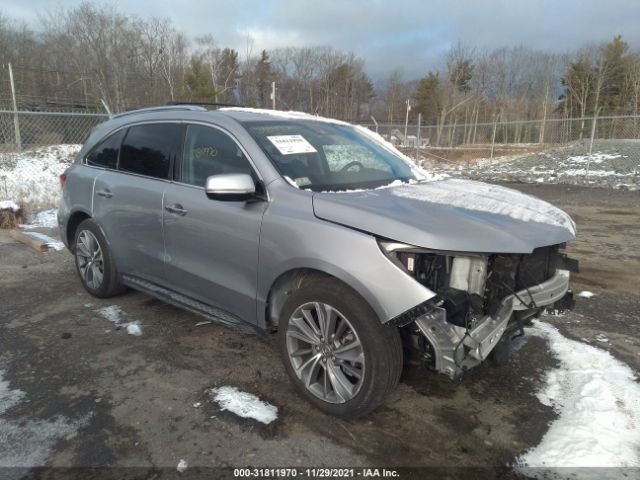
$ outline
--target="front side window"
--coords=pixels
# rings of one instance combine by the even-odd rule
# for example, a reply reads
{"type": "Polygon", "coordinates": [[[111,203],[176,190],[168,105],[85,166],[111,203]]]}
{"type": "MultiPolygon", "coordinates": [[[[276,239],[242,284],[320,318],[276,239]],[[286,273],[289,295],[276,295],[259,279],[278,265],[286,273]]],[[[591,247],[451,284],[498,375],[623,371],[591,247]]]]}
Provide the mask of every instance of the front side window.
{"type": "Polygon", "coordinates": [[[233,139],[223,132],[214,128],[198,125],[188,125],[186,129],[180,173],[180,182],[203,187],[208,176],[231,173],[241,173],[252,174],[252,168],[249,161],[233,139]]]}
{"type": "Polygon", "coordinates": [[[351,126],[326,122],[297,120],[277,122],[249,122],[245,123],[248,130],[283,176],[287,177],[299,187],[316,191],[331,190],[365,189],[386,185],[396,180],[407,181],[415,178],[412,168],[406,160],[366,134],[351,126]]]}
{"type": "Polygon", "coordinates": [[[157,124],[148,124],[130,127],[122,145],[118,169],[124,171],[161,179],[168,179],[172,159],[179,147],[182,128],[179,124],[161,123],[157,124]]]}
{"type": "Polygon", "coordinates": [[[86,160],[88,165],[96,166],[113,169],[117,168],[118,157],[120,146],[126,130],[121,130],[113,134],[103,141],[87,155],[86,160]]]}

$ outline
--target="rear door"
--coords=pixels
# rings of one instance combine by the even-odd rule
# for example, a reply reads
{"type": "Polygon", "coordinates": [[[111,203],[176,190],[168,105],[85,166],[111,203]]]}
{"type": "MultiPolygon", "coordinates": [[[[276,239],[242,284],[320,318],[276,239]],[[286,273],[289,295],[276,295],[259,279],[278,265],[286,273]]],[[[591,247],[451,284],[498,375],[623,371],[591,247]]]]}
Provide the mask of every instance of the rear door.
{"type": "Polygon", "coordinates": [[[150,123],[128,127],[120,149],[117,171],[106,171],[96,179],[94,190],[94,216],[104,232],[120,273],[129,273],[157,283],[165,283],[163,234],[162,229],[162,202],[164,190],[167,185],[173,162],[180,146],[182,126],[177,123],[150,123]]]}
{"type": "Polygon", "coordinates": [[[207,197],[204,190],[206,178],[211,175],[227,173],[246,173],[252,175],[260,190],[262,185],[255,170],[244,151],[232,137],[222,130],[204,125],[188,124],[185,131],[183,152],[181,162],[176,169],[176,182],[167,186],[164,201],[164,224],[167,278],[175,289],[187,295],[223,309],[250,322],[255,321],[259,234],[263,214],[267,206],[267,202],[224,201],[212,200],[207,197]]]}

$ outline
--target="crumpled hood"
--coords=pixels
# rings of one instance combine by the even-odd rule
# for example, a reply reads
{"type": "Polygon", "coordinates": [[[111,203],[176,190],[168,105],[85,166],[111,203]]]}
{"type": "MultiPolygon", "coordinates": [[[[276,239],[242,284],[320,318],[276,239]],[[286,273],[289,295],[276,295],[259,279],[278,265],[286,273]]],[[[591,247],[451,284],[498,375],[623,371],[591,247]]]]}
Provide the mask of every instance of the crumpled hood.
{"type": "Polygon", "coordinates": [[[392,240],[431,249],[467,252],[500,253],[530,253],[534,248],[565,242],[575,237],[575,224],[565,212],[544,201],[508,188],[473,181],[456,179],[447,179],[384,187],[373,190],[329,193],[315,193],[313,197],[314,213],[318,218],[340,224],[392,240]]]}

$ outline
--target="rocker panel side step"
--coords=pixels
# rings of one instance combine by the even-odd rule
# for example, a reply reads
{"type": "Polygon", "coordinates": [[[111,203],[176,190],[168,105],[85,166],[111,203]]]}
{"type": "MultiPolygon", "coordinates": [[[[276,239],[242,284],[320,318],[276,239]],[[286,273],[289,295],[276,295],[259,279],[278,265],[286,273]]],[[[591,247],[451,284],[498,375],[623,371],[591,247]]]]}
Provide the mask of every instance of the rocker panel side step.
{"type": "Polygon", "coordinates": [[[130,275],[122,275],[122,281],[125,285],[159,299],[165,302],[200,315],[214,322],[239,332],[264,334],[265,332],[255,325],[251,324],[232,314],[220,309],[191,298],[169,289],[162,287],[143,279],[130,275]]]}

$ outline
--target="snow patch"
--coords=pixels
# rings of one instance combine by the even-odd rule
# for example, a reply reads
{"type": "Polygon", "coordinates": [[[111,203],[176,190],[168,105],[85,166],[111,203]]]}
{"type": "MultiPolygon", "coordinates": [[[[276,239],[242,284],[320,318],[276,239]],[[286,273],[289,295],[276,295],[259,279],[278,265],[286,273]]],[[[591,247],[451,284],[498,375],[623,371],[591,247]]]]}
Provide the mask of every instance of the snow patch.
{"type": "Polygon", "coordinates": [[[297,189],[299,189],[299,187],[297,183],[289,177],[285,175],[283,177],[288,184],[289,182],[289,184],[297,189]]]}
{"type": "Polygon", "coordinates": [[[104,307],[94,311],[104,318],[118,325],[121,323],[121,318],[124,314],[123,310],[117,305],[111,305],[113,306],[104,307]]]}
{"type": "Polygon", "coordinates": [[[256,396],[250,393],[243,392],[232,386],[222,386],[224,387],[215,388],[210,391],[214,401],[218,403],[221,409],[229,411],[243,418],[250,418],[268,424],[277,419],[277,407],[262,401],[256,396]]]}
{"type": "Polygon", "coordinates": [[[1,417],[10,408],[25,400],[25,393],[17,389],[11,389],[9,383],[4,377],[4,372],[0,369],[0,468],[31,468],[45,465],[47,459],[55,443],[62,438],[69,439],[75,436],[78,430],[87,423],[88,417],[72,420],[62,416],[58,416],[45,420],[33,420],[22,417],[10,420],[1,417]]]}
{"type": "Polygon", "coordinates": [[[594,296],[595,294],[589,291],[582,291],[576,296],[584,298],[590,298],[594,296]]]}
{"type": "Polygon", "coordinates": [[[11,389],[8,381],[4,379],[4,372],[0,369],[0,415],[4,414],[7,410],[21,402],[24,398],[25,394],[23,391],[15,389],[11,389]]]}
{"type": "Polygon", "coordinates": [[[60,198],[59,176],[70,166],[81,145],[69,144],[57,145],[37,148],[20,153],[0,153],[0,195],[4,194],[5,198],[12,198],[23,203],[47,206],[57,205],[60,198]]]}
{"type": "Polygon", "coordinates": [[[257,114],[268,115],[273,117],[277,117],[285,119],[300,120],[306,120],[319,121],[342,125],[350,125],[349,123],[338,120],[320,116],[312,115],[304,112],[296,111],[285,111],[265,109],[242,107],[224,107],[217,110],[220,111],[228,111],[243,112],[257,114]]]}
{"type": "Polygon", "coordinates": [[[140,336],[142,335],[142,326],[139,321],[125,322],[121,319],[127,314],[118,305],[112,305],[95,310],[95,312],[107,320],[113,323],[117,326],[125,329],[129,335],[140,336]]]}
{"type": "Polygon", "coordinates": [[[56,416],[47,420],[33,420],[24,418],[13,420],[0,419],[0,468],[14,467],[12,468],[30,468],[44,466],[55,444],[61,439],[67,440],[76,436],[78,430],[88,423],[90,417],[84,417],[77,420],[71,420],[63,416],[56,416]]]}
{"type": "Polygon", "coordinates": [[[567,158],[566,162],[577,164],[586,163],[599,164],[607,160],[610,160],[623,157],[619,154],[610,154],[602,153],[598,152],[591,155],[591,156],[587,155],[571,156],[567,158]]]}
{"type": "Polygon", "coordinates": [[[11,210],[14,212],[18,212],[21,208],[12,200],[2,200],[4,201],[0,201],[0,210],[11,210]]]}
{"type": "Polygon", "coordinates": [[[45,234],[38,232],[22,232],[26,235],[37,240],[44,242],[47,247],[51,250],[52,249],[58,251],[64,250],[65,246],[63,242],[56,240],[49,236],[45,234]]]}
{"type": "MultiPolygon", "coordinates": [[[[586,182],[591,185],[632,190],[638,190],[640,186],[640,173],[633,159],[637,157],[637,145],[630,147],[626,141],[620,141],[619,148],[625,148],[631,155],[622,154],[617,151],[609,151],[605,153],[596,149],[591,156],[584,154],[585,145],[579,142],[557,147],[551,150],[539,152],[524,152],[512,155],[502,156],[491,159],[479,158],[467,165],[461,165],[451,161],[448,166],[430,159],[422,160],[431,164],[432,169],[459,177],[462,176],[492,182],[503,181],[529,183],[570,184],[582,184],[586,182]]],[[[611,144],[605,141],[597,142],[602,149],[611,149],[611,144]]]]}
{"type": "Polygon", "coordinates": [[[477,211],[509,216],[517,220],[547,224],[568,229],[574,236],[576,231],[575,223],[566,213],[551,204],[539,199],[508,188],[468,180],[454,179],[430,183],[428,188],[421,188],[415,185],[408,185],[391,190],[393,194],[402,197],[477,211]]]}
{"type": "Polygon", "coordinates": [[[357,193],[366,192],[374,190],[381,190],[389,188],[397,187],[403,185],[412,185],[420,182],[410,179],[405,182],[401,180],[397,179],[388,184],[377,187],[373,189],[342,189],[342,190],[337,187],[333,190],[324,190],[317,193],[340,193],[338,194],[347,193],[357,193]]]}
{"type": "Polygon", "coordinates": [[[139,321],[135,321],[127,324],[126,325],[126,330],[128,334],[136,336],[141,336],[142,334],[142,330],[139,321]]]}
{"type": "Polygon", "coordinates": [[[57,209],[48,209],[46,210],[42,210],[32,215],[28,215],[28,223],[20,226],[20,227],[25,229],[40,228],[58,228],[57,215],[57,209]]]}
{"type": "Polygon", "coordinates": [[[187,460],[181,459],[177,465],[176,470],[180,473],[182,473],[187,470],[188,466],[187,460]]]}
{"type": "Polygon", "coordinates": [[[534,326],[526,329],[527,333],[546,339],[553,354],[560,362],[559,368],[548,372],[545,387],[536,395],[542,404],[553,407],[559,416],[552,424],[539,445],[529,450],[518,458],[519,469],[524,473],[545,476],[545,471],[526,470],[537,467],[640,467],[640,385],[634,381],[634,374],[630,367],[614,358],[607,351],[564,337],[555,327],[540,321],[534,321],[534,326]]]}
{"type": "Polygon", "coordinates": [[[587,169],[582,168],[580,169],[568,169],[558,173],[559,176],[587,176],[587,172],[590,177],[609,177],[622,176],[626,176],[629,174],[619,174],[614,171],[609,171],[589,169],[591,170],[587,171],[587,169]]]}

